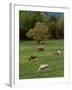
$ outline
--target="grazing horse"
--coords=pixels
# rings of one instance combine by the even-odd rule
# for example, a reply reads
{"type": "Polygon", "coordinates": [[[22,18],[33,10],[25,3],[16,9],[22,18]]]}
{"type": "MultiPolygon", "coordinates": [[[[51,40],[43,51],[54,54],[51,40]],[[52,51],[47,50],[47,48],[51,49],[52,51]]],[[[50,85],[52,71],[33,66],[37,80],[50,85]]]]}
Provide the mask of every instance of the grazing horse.
{"type": "Polygon", "coordinates": [[[44,48],[38,48],[38,51],[44,51],[44,48]]]}
{"type": "Polygon", "coordinates": [[[36,59],[36,57],[37,56],[33,55],[29,58],[29,61],[36,59]]]}
{"type": "Polygon", "coordinates": [[[54,52],[54,55],[60,55],[61,53],[61,51],[57,50],[54,52]]]}
{"type": "Polygon", "coordinates": [[[39,46],[38,49],[38,51],[44,51],[44,47],[43,46],[39,46]]]}
{"type": "Polygon", "coordinates": [[[60,51],[58,51],[57,50],[56,55],[60,55],[60,51]]]}
{"type": "Polygon", "coordinates": [[[38,72],[42,70],[44,71],[48,70],[48,64],[43,64],[39,66],[38,71],[38,72]]]}

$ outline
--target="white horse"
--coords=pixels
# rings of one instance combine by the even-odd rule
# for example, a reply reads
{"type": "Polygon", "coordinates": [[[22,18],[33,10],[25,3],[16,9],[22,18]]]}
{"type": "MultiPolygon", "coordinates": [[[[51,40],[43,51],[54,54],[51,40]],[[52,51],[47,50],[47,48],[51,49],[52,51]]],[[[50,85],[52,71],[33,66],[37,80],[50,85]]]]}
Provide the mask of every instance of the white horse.
{"type": "Polygon", "coordinates": [[[38,71],[39,72],[41,70],[48,70],[48,64],[43,64],[39,66],[38,71]]]}

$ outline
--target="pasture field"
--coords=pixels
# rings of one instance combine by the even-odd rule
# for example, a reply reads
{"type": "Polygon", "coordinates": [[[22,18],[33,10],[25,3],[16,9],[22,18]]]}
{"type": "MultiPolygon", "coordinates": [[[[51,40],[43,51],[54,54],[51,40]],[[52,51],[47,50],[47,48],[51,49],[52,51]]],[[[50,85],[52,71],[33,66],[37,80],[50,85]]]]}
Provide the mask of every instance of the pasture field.
{"type": "Polygon", "coordinates": [[[44,46],[45,50],[43,51],[38,51],[37,47],[38,47],[35,41],[20,41],[19,48],[19,79],[25,79],[40,78],[47,78],[60,77],[64,77],[64,40],[49,40],[45,42],[44,46]],[[49,66],[47,71],[42,71],[38,72],[38,69],[41,64],[48,64],[49,66]],[[37,57],[35,61],[33,61],[29,62],[29,59],[31,55],[36,55],[37,57]],[[57,48],[61,51],[61,55],[55,55],[54,52],[57,48]]]}

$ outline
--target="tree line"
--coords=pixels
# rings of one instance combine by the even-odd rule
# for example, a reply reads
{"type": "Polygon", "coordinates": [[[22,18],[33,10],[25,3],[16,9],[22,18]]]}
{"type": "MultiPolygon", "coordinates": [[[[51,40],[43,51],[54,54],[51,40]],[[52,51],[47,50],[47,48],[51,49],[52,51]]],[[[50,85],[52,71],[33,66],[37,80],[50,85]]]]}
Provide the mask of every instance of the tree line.
{"type": "Polygon", "coordinates": [[[36,12],[32,11],[19,11],[19,32],[20,40],[31,40],[35,38],[39,40],[40,37],[40,39],[44,37],[45,39],[45,37],[49,39],[63,39],[64,37],[64,14],[61,14],[57,16],[55,15],[48,15],[46,14],[50,12],[47,12],[45,15],[43,12],[39,12],[35,11],[36,12]],[[35,37],[31,37],[29,36],[33,33],[33,35],[38,37],[37,38],[35,37]],[[37,35],[35,34],[37,31],[37,35]],[[33,29],[33,32],[32,31],[33,29]]]}

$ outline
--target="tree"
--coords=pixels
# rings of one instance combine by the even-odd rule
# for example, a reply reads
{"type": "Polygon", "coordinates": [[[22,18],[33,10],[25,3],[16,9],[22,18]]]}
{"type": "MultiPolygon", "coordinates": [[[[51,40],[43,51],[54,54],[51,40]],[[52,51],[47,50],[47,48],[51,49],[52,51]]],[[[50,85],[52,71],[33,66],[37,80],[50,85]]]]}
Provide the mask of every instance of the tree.
{"type": "Polygon", "coordinates": [[[20,39],[27,39],[26,34],[30,28],[33,28],[36,22],[40,22],[38,21],[42,22],[42,19],[43,15],[42,17],[41,12],[34,11],[36,12],[32,11],[19,11],[19,23],[20,35],[20,39]]]}
{"type": "Polygon", "coordinates": [[[25,36],[26,31],[27,32],[30,27],[31,29],[30,25],[31,27],[30,23],[29,12],[25,11],[19,11],[19,27],[20,31],[19,29],[20,33],[20,39],[21,39],[25,38],[23,39],[27,38],[25,36]]]}
{"type": "Polygon", "coordinates": [[[52,39],[56,38],[56,26],[55,22],[51,21],[49,24],[49,30],[50,38],[54,38],[52,39]]]}
{"type": "Polygon", "coordinates": [[[53,17],[55,16],[51,17],[49,24],[49,30],[48,32],[49,36],[48,34],[49,38],[54,39],[62,39],[64,36],[64,15],[59,15],[61,16],[53,17]]]}
{"type": "Polygon", "coordinates": [[[65,16],[61,15],[58,20],[56,26],[58,31],[59,37],[60,38],[64,38],[64,17],[65,16]]]}
{"type": "Polygon", "coordinates": [[[44,23],[38,22],[35,24],[35,27],[31,29],[26,33],[27,37],[32,38],[36,41],[37,41],[38,44],[40,44],[40,42],[46,40],[48,37],[48,25],[47,27],[44,23]]]}
{"type": "Polygon", "coordinates": [[[50,17],[50,16],[43,13],[41,13],[43,17],[42,16],[42,21],[48,26],[49,25],[50,17]]]}
{"type": "Polygon", "coordinates": [[[56,23],[57,19],[57,17],[55,16],[50,16],[49,22],[53,22],[56,23]]]}

